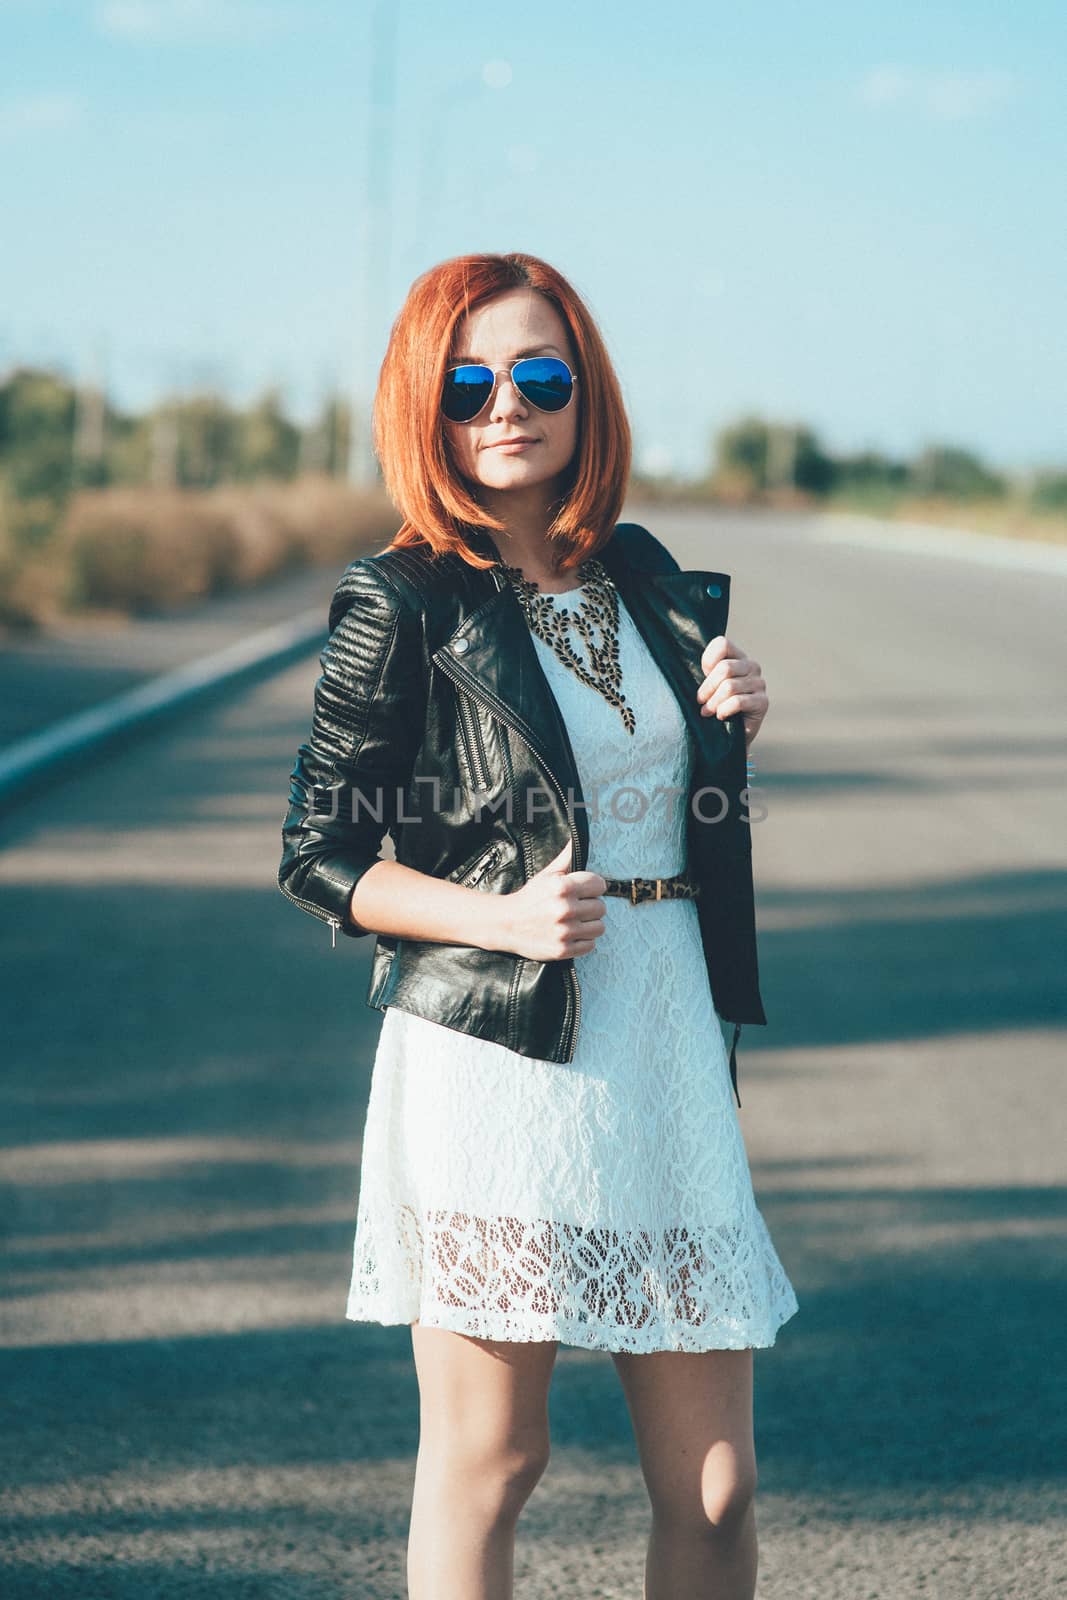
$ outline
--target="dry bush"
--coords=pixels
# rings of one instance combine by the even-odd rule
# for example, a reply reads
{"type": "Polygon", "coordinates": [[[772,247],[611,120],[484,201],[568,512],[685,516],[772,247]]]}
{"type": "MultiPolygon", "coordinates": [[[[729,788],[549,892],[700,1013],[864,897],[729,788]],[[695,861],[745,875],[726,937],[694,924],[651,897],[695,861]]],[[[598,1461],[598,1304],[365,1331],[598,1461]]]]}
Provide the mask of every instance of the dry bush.
{"type": "Polygon", "coordinates": [[[233,556],[232,581],[242,586],[253,585],[292,565],[303,563],[303,553],[301,543],[294,535],[291,519],[286,513],[282,496],[273,485],[256,485],[245,487],[228,485],[204,493],[200,499],[227,528],[232,541],[233,556]]]}
{"type": "Polygon", "coordinates": [[[47,543],[31,551],[0,527],[0,623],[44,622],[62,610],[99,609],[142,614],[176,610],[199,598],[257,584],[290,568],[319,562],[335,566],[388,543],[399,520],[384,491],[364,491],[319,473],[289,482],[264,480],[248,486],[228,485],[207,491],[131,487],[83,490],[73,495],[47,543]]]}
{"type": "Polygon", "coordinates": [[[224,509],[241,531],[244,563],[250,580],[292,564],[336,563],[387,544],[400,521],[384,491],[367,491],[320,473],[309,473],[289,482],[263,482],[248,487],[225,486],[210,492],[211,502],[224,509]]]}
{"type": "Polygon", "coordinates": [[[721,466],[714,473],[709,485],[713,499],[718,503],[727,506],[741,506],[751,504],[758,500],[757,485],[752,473],[742,467],[721,466]]]}
{"type": "Polygon", "coordinates": [[[0,539],[0,627],[21,630],[30,630],[59,617],[65,609],[64,573],[41,552],[22,557],[13,553],[4,540],[0,539]]]}
{"type": "Polygon", "coordinates": [[[239,569],[239,538],[232,521],[201,494],[136,487],[77,492],[71,499],[51,550],[66,570],[68,604],[72,607],[104,607],[136,612],[176,609],[191,600],[234,587],[239,569]]]}
{"type": "Polygon", "coordinates": [[[383,547],[389,542],[401,520],[384,490],[365,490],[321,474],[307,474],[280,487],[279,504],[308,563],[337,563],[383,547]]]}

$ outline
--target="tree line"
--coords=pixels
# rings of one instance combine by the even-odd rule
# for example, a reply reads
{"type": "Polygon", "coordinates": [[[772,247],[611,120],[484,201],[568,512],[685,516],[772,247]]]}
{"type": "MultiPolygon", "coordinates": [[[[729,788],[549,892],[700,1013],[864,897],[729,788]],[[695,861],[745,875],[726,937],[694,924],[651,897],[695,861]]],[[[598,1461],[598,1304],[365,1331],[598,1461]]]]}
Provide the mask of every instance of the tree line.
{"type": "MultiPolygon", "coordinates": [[[[349,452],[350,407],[342,397],[328,397],[310,425],[287,417],[279,390],[270,387],[244,409],[212,391],[167,398],[140,415],[120,411],[99,388],[76,387],[56,373],[20,366],[0,381],[0,476],[7,494],[16,499],[61,498],[73,488],[148,485],[196,489],[268,478],[291,479],[313,469],[334,477],[344,474],[349,452]]],[[[960,445],[927,445],[912,459],[897,459],[873,449],[846,455],[828,450],[810,427],[749,415],[716,432],[710,439],[706,471],[693,480],[675,479],[679,487],[721,488],[728,497],[788,488],[818,499],[843,488],[875,488],[960,498],[995,498],[1019,489],[1018,481],[960,445]]],[[[1067,508],[1067,470],[1035,473],[1026,486],[1036,506],[1067,508]]],[[[637,471],[636,479],[652,482],[650,476],[637,471]]]]}
{"type": "Polygon", "coordinates": [[[927,496],[966,501],[998,499],[1023,494],[1035,509],[1067,510],[1067,471],[1049,470],[1019,477],[993,468],[974,451],[952,444],[928,444],[911,459],[895,458],[876,450],[836,454],[825,448],[814,431],[804,425],[782,424],[757,416],[747,416],[715,435],[707,484],[728,493],[735,488],[740,496],[790,489],[817,500],[850,491],[894,496],[927,496]]]}

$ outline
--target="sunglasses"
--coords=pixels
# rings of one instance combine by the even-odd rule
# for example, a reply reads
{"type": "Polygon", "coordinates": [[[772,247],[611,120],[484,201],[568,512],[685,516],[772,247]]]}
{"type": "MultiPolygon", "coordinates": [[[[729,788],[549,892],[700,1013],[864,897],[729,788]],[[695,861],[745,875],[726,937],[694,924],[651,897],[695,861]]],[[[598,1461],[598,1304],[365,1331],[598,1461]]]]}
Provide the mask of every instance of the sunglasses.
{"type": "MultiPolygon", "coordinates": [[[[562,359],[534,357],[521,359],[506,371],[517,390],[535,409],[549,413],[562,411],[570,403],[578,377],[562,359]]],[[[472,422],[486,408],[494,393],[499,372],[479,363],[453,367],[446,372],[441,399],[441,411],[448,420],[458,423],[472,422]]]]}

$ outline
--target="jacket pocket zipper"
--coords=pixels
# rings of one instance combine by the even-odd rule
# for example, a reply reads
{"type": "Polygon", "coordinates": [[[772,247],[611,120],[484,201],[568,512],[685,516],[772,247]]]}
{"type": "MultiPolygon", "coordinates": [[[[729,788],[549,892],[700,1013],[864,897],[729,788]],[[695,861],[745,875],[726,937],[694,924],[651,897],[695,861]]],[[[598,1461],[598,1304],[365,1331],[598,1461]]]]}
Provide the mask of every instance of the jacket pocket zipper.
{"type": "Polygon", "coordinates": [[[499,844],[494,842],[462,872],[459,878],[453,880],[465,887],[475,887],[496,864],[499,857],[501,848],[499,844]]]}
{"type": "Polygon", "coordinates": [[[490,789],[492,785],[487,755],[483,744],[477,711],[463,690],[457,688],[457,701],[460,729],[467,761],[475,788],[490,789]]]}
{"type": "Polygon", "coordinates": [[[279,881],[279,887],[284,894],[297,905],[320,919],[328,922],[331,926],[332,939],[331,948],[336,948],[336,934],[341,925],[340,919],[315,904],[296,895],[279,881]]]}

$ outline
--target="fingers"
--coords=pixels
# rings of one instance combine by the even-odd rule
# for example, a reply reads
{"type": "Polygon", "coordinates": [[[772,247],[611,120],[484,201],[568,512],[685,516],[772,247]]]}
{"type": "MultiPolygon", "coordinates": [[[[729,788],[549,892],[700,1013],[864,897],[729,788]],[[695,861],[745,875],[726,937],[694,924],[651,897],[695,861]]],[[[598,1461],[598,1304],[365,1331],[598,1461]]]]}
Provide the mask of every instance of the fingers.
{"type": "MultiPolygon", "coordinates": [[[[580,886],[572,879],[564,893],[566,904],[560,916],[560,924],[563,931],[565,951],[570,955],[588,954],[606,929],[606,907],[603,900],[597,896],[577,893],[580,886]]],[[[597,873],[579,875],[603,882],[597,873]]]]}
{"type": "Polygon", "coordinates": [[[769,704],[760,664],[754,658],[726,659],[719,662],[695,692],[701,707],[701,715],[729,716],[742,712],[758,718],[765,714],[769,704]]]}
{"type": "Polygon", "coordinates": [[[733,663],[744,663],[749,659],[744,649],[724,635],[719,635],[710,640],[705,646],[701,658],[701,666],[706,674],[710,674],[718,664],[733,663]]]}
{"type": "Polygon", "coordinates": [[[703,682],[697,690],[697,699],[703,701],[711,696],[724,681],[731,680],[748,690],[763,685],[762,673],[759,661],[743,655],[739,657],[731,657],[719,661],[709,670],[703,682]]]}
{"type": "Polygon", "coordinates": [[[579,896],[575,898],[571,890],[564,890],[561,899],[562,908],[560,920],[569,925],[587,923],[606,916],[606,907],[603,899],[595,896],[579,896]]]}
{"type": "Polygon", "coordinates": [[[590,953],[595,947],[598,939],[605,929],[601,923],[582,936],[574,935],[566,941],[566,953],[573,956],[590,953]]]}
{"type": "Polygon", "coordinates": [[[582,922],[588,922],[593,917],[604,917],[609,912],[603,901],[603,893],[608,886],[598,872],[573,872],[561,890],[561,898],[569,905],[566,914],[582,922]]]}
{"type": "Polygon", "coordinates": [[[700,715],[705,716],[715,715],[728,718],[738,712],[758,717],[767,711],[769,703],[765,694],[754,692],[747,694],[729,694],[722,698],[714,698],[701,708],[700,715]]]}
{"type": "Polygon", "coordinates": [[[734,648],[725,635],[719,635],[710,640],[705,646],[701,659],[701,665],[705,673],[709,673],[718,662],[726,655],[735,653],[734,648]]]}

